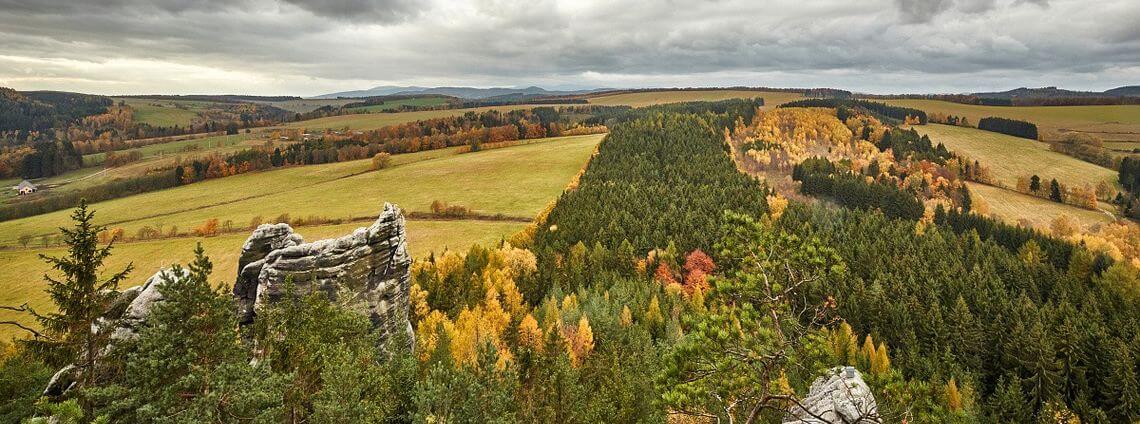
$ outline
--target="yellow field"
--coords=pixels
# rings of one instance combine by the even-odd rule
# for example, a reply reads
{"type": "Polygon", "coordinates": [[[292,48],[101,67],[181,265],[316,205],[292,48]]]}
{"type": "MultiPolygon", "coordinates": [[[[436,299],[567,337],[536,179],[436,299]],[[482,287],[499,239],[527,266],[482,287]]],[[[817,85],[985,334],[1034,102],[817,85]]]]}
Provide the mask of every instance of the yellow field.
{"type": "Polygon", "coordinates": [[[804,98],[801,94],[797,93],[742,90],[670,90],[667,91],[650,91],[607,95],[588,98],[590,104],[609,105],[626,105],[634,107],[640,107],[659,104],[695,101],[716,101],[737,98],[747,98],[764,97],[766,109],[785,103],[804,98]]]}
{"type": "Polygon", "coordinates": [[[914,128],[919,132],[928,135],[935,144],[941,142],[951,151],[979,161],[983,165],[990,168],[999,181],[1009,187],[1015,187],[1019,176],[1037,175],[1046,180],[1053,178],[1068,185],[1082,185],[1087,183],[1094,186],[1101,181],[1117,182],[1117,172],[1049,150],[1049,146],[1045,143],[972,128],[931,124],[914,128]]]}
{"type": "Polygon", "coordinates": [[[1104,212],[1085,209],[1015,192],[1011,190],[973,183],[969,183],[972,198],[981,198],[989,205],[990,213],[998,218],[1013,224],[1017,224],[1026,221],[1036,228],[1048,231],[1050,223],[1061,214],[1066,214],[1077,219],[1085,229],[1097,224],[1108,223],[1114,221],[1112,217],[1104,212]]]}
{"type": "MultiPolygon", "coordinates": [[[[97,203],[97,222],[121,228],[133,236],[142,226],[177,226],[183,233],[212,218],[232,220],[235,226],[246,226],[256,215],[268,220],[287,212],[294,218],[313,216],[332,218],[368,217],[378,213],[383,202],[390,201],[410,211],[429,211],[431,202],[437,200],[469,207],[480,213],[531,217],[556,196],[587,160],[602,135],[549,138],[533,144],[462,154],[455,148],[393,156],[394,167],[370,172],[370,160],[287,168],[211,180],[180,187],[97,203]]],[[[0,246],[14,246],[21,235],[53,234],[58,226],[67,224],[70,211],[65,210],[0,223],[0,246]]]]}
{"type": "MultiPolygon", "coordinates": [[[[234,282],[237,272],[237,263],[242,245],[249,234],[244,232],[208,238],[182,238],[117,244],[107,264],[109,270],[120,270],[129,263],[133,263],[136,269],[122,287],[124,288],[140,284],[160,269],[174,263],[184,264],[192,258],[195,244],[200,241],[214,264],[213,283],[229,286],[234,282]]],[[[492,244],[520,230],[525,224],[517,222],[500,222],[465,220],[455,221],[428,221],[410,220],[407,224],[409,249],[414,257],[422,257],[431,252],[440,252],[446,249],[465,249],[472,244],[492,244]]],[[[63,247],[0,250],[0,286],[0,305],[18,305],[26,302],[33,307],[45,308],[49,301],[43,290],[45,286],[42,277],[50,268],[36,255],[41,254],[57,256],[65,253],[63,247]]],[[[296,228],[308,242],[350,234],[355,228],[367,226],[368,222],[296,228]]],[[[25,324],[33,324],[23,315],[0,309],[0,320],[16,319],[25,324]]],[[[0,326],[0,340],[7,340],[18,333],[11,326],[0,326]]]]}
{"type": "Polygon", "coordinates": [[[1140,141],[1140,105],[1012,107],[969,105],[936,100],[905,99],[901,100],[874,100],[892,104],[920,109],[928,113],[937,112],[967,117],[971,125],[976,125],[981,118],[992,116],[1023,120],[1035,123],[1039,129],[1040,136],[1046,140],[1056,139],[1063,131],[1079,131],[1095,135],[1107,141],[1140,141]]]}

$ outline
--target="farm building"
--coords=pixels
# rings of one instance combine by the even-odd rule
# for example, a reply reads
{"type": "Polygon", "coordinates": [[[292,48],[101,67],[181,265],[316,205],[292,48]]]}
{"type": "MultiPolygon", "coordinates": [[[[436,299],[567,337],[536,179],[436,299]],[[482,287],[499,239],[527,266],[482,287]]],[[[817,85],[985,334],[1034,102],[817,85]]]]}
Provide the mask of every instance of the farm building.
{"type": "Polygon", "coordinates": [[[30,182],[26,180],[22,180],[18,185],[14,187],[18,194],[19,195],[25,195],[35,193],[38,189],[35,185],[30,182]]]}

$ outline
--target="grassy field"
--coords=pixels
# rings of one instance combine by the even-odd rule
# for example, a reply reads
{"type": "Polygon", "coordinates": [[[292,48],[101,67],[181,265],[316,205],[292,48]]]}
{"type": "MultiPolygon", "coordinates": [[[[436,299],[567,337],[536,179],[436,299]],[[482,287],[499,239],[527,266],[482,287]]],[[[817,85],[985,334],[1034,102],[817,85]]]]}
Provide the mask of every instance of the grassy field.
{"type": "Polygon", "coordinates": [[[886,103],[916,108],[929,112],[937,112],[967,117],[972,125],[976,125],[981,118],[991,116],[1023,120],[1035,123],[1039,128],[1040,135],[1046,140],[1056,139],[1063,131],[1079,131],[1095,135],[1107,141],[1140,141],[1140,105],[1012,107],[969,105],[936,100],[905,99],[901,100],[880,100],[886,103]]]}
{"type": "Polygon", "coordinates": [[[1039,175],[1044,179],[1052,178],[1069,185],[1088,183],[1094,185],[1105,180],[1114,182],[1118,179],[1116,171],[1098,166],[1075,158],[1051,151],[1046,143],[971,128],[933,124],[915,127],[920,133],[927,134],[934,143],[942,143],[953,152],[967,156],[980,162],[991,169],[997,179],[1008,187],[1015,187],[1019,176],[1039,175]]]}
{"type": "MultiPolygon", "coordinates": [[[[208,238],[183,238],[118,244],[108,262],[108,270],[120,270],[130,262],[136,267],[122,288],[141,284],[160,269],[174,263],[184,264],[192,258],[195,244],[200,241],[214,264],[213,280],[215,284],[231,285],[236,277],[240,250],[249,233],[244,232],[208,238]]],[[[410,220],[407,224],[409,249],[413,257],[422,257],[431,252],[439,252],[445,249],[465,249],[472,244],[492,244],[520,230],[525,224],[517,222],[500,222],[465,220],[455,221],[432,221],[410,220]]],[[[0,286],[0,305],[18,305],[26,302],[33,307],[43,307],[48,304],[42,277],[49,269],[37,254],[56,256],[66,253],[62,247],[0,250],[0,286]]],[[[350,234],[355,228],[367,226],[368,222],[297,228],[298,232],[310,241],[350,234]]],[[[24,315],[0,310],[0,320],[16,319],[25,324],[33,324],[24,315]]],[[[11,326],[0,326],[0,340],[6,340],[17,334],[11,326]]]]}
{"type": "MultiPolygon", "coordinates": [[[[558,195],[572,176],[585,164],[602,135],[553,138],[519,146],[460,154],[457,148],[394,156],[392,168],[370,172],[368,160],[290,168],[214,180],[173,189],[94,204],[98,223],[116,222],[130,233],[145,225],[180,226],[184,231],[209,218],[232,219],[236,226],[247,226],[252,217],[261,215],[268,222],[284,212],[295,218],[316,215],[332,218],[371,217],[380,211],[385,200],[396,203],[407,211],[428,211],[433,199],[468,206],[481,213],[531,217],[558,195]]],[[[54,213],[0,223],[0,237],[9,248],[0,251],[0,304],[46,305],[41,276],[47,269],[37,254],[59,255],[63,247],[14,248],[15,233],[52,233],[55,227],[68,224],[68,210],[54,213]]],[[[184,237],[163,240],[120,243],[108,264],[114,270],[132,262],[137,269],[125,286],[140,284],[160,268],[190,259],[194,244],[200,240],[215,264],[215,282],[230,285],[236,273],[236,262],[247,231],[206,238],[184,237]]],[[[452,221],[409,220],[409,247],[414,257],[448,248],[463,249],[475,243],[490,244],[514,233],[526,225],[520,222],[464,220],[452,221]]],[[[367,221],[346,224],[298,227],[298,231],[310,241],[347,234],[367,221]]],[[[0,327],[0,340],[15,335],[10,328],[0,327]]],[[[19,318],[16,314],[0,310],[0,320],[19,318]]]]}
{"type": "Polygon", "coordinates": [[[167,127],[176,125],[185,127],[191,123],[193,119],[197,118],[200,112],[213,104],[212,102],[180,100],[152,99],[138,98],[114,98],[115,103],[122,101],[134,109],[133,121],[140,123],[145,123],[155,126],[167,127]]]}
{"type": "Polygon", "coordinates": [[[1105,142],[1103,147],[1113,150],[1130,153],[1137,149],[1140,149],[1140,142],[1105,142]]]}
{"type": "Polygon", "coordinates": [[[982,199],[989,205],[991,214],[1010,223],[1019,223],[1023,220],[1028,221],[1033,227],[1048,230],[1050,223],[1059,215],[1066,214],[1075,218],[1086,228],[1096,224],[1113,222],[1113,218],[1102,212],[1085,209],[1015,192],[1011,190],[980,184],[970,183],[971,196],[982,199]]]}
{"type": "Polygon", "coordinates": [[[673,90],[669,91],[657,91],[639,92],[607,95],[589,98],[588,101],[593,104],[606,105],[626,105],[636,107],[640,107],[659,104],[695,101],[716,101],[737,98],[747,98],[764,97],[766,108],[803,98],[799,93],[757,91],[747,90],[673,90]]]}
{"type": "MultiPolygon", "coordinates": [[[[410,211],[428,211],[433,200],[463,205],[481,213],[528,217],[533,216],[558,193],[587,160],[602,135],[550,138],[534,144],[462,154],[456,148],[393,156],[394,167],[370,172],[370,160],[287,168],[211,180],[176,188],[97,203],[92,207],[98,211],[97,222],[123,228],[131,235],[144,226],[177,226],[184,232],[212,218],[232,220],[235,226],[245,226],[257,215],[268,221],[287,212],[294,218],[316,216],[331,218],[369,217],[378,213],[383,201],[391,201],[410,211]]],[[[70,210],[0,222],[0,245],[14,246],[21,235],[53,234],[57,227],[67,224],[70,210]]]]}
{"type": "Polygon", "coordinates": [[[507,106],[495,106],[472,108],[392,113],[377,113],[342,115],[291,123],[284,126],[290,128],[305,128],[311,130],[347,128],[357,130],[366,130],[379,128],[390,125],[418,120],[438,118],[462,115],[468,112],[481,112],[489,110],[510,111],[508,110],[530,109],[536,107],[558,107],[567,105],[511,105],[507,106]]]}
{"type": "Polygon", "coordinates": [[[402,106],[435,106],[442,105],[447,103],[447,99],[438,97],[424,97],[420,98],[414,98],[386,101],[382,104],[351,108],[353,112],[380,112],[386,110],[395,110],[402,106]]]}
{"type": "MultiPolygon", "coordinates": [[[[180,140],[123,150],[123,152],[140,151],[143,156],[142,160],[107,170],[101,166],[105,153],[97,153],[84,156],[85,168],[50,178],[34,181],[37,185],[48,185],[52,191],[61,192],[79,190],[96,185],[107,183],[117,179],[144,175],[148,170],[170,166],[174,162],[218,154],[224,155],[261,144],[268,140],[263,137],[269,132],[264,129],[254,129],[251,133],[180,140]]],[[[313,130],[324,128],[342,128],[346,126],[356,129],[370,129],[417,120],[459,115],[471,111],[481,111],[490,109],[507,110],[530,108],[535,106],[521,105],[435,111],[344,115],[289,124],[290,127],[301,127],[313,130]]],[[[13,201],[17,196],[10,190],[5,190],[0,196],[0,203],[13,201]]],[[[0,187],[14,186],[20,179],[0,180],[0,187]]],[[[125,99],[137,102],[141,99],[125,99]]]]}
{"type": "MultiPolygon", "coordinates": [[[[258,138],[258,134],[239,134],[226,136],[218,136],[159,144],[124,150],[121,152],[142,151],[143,159],[113,168],[103,168],[102,161],[106,153],[98,153],[84,156],[84,162],[88,166],[59,175],[34,181],[43,189],[42,195],[75,191],[121,179],[145,175],[148,171],[172,166],[176,162],[198,158],[216,154],[225,155],[263,144],[269,140],[258,138]],[[188,150],[193,145],[196,149],[188,150]]],[[[17,198],[11,190],[5,190],[0,196],[0,203],[15,201],[17,198]]],[[[16,179],[4,186],[17,184],[20,180],[16,179]]]]}
{"type": "MultiPolygon", "coordinates": [[[[162,156],[209,151],[215,149],[242,144],[246,140],[257,138],[261,133],[241,133],[232,135],[223,135],[166,142],[117,151],[124,154],[135,151],[139,151],[144,159],[156,156],[162,156]]],[[[100,165],[107,154],[102,152],[84,155],[84,165],[100,165]]]]}
{"type": "Polygon", "coordinates": [[[361,99],[301,99],[297,100],[292,100],[269,102],[257,102],[273,106],[296,113],[302,113],[309,112],[324,106],[328,106],[339,107],[350,103],[359,102],[361,99]]]}

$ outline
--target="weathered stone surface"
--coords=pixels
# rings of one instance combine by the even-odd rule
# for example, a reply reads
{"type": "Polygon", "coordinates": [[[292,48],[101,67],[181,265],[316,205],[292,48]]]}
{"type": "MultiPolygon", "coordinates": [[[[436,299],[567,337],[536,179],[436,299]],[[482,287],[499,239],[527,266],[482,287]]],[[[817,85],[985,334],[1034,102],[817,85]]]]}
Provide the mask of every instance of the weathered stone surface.
{"type": "Polygon", "coordinates": [[[252,322],[254,315],[253,305],[256,298],[260,275],[264,262],[265,257],[272,251],[302,244],[305,240],[298,234],[294,233],[293,229],[287,224],[262,224],[252,233],[243,246],[238,265],[238,276],[234,286],[233,292],[239,304],[239,321],[244,324],[252,322]]]}
{"type": "Polygon", "coordinates": [[[386,203],[384,209],[375,222],[344,237],[305,243],[287,226],[260,226],[247,241],[242,253],[242,261],[248,261],[239,272],[234,292],[245,315],[243,322],[251,322],[255,319],[257,310],[286,296],[287,278],[292,280],[294,294],[305,294],[317,291],[325,293],[338,304],[368,316],[381,333],[381,339],[385,340],[396,332],[404,332],[411,341],[411,328],[408,316],[408,300],[411,258],[407,250],[404,218],[399,208],[386,203]],[[261,254],[260,246],[271,246],[267,253],[261,254]]]}
{"type": "MultiPolygon", "coordinates": [[[[107,355],[118,343],[136,338],[139,330],[156,304],[162,301],[163,297],[158,288],[166,275],[172,285],[189,275],[187,270],[182,270],[182,274],[176,274],[172,270],[166,269],[160,271],[151,277],[141,286],[132,287],[121,292],[111,304],[106,313],[96,321],[92,328],[92,333],[99,334],[110,330],[110,342],[97,357],[107,355]]],[[[82,375],[82,370],[74,365],[68,365],[53,375],[43,394],[47,396],[59,396],[64,394],[78,382],[82,375]]]]}
{"type": "Polygon", "coordinates": [[[66,393],[74,387],[80,379],[80,373],[78,368],[73,365],[68,365],[55,373],[49,381],[47,386],[43,392],[43,396],[49,396],[53,397],[60,396],[66,393]]]}
{"type": "MultiPolygon", "coordinates": [[[[320,290],[340,305],[367,315],[380,333],[382,342],[399,332],[405,333],[410,344],[413,335],[408,312],[411,259],[407,250],[404,218],[399,208],[386,203],[384,210],[375,222],[344,237],[307,243],[286,224],[260,225],[243,245],[234,292],[243,323],[253,322],[258,309],[285,296],[286,280],[292,278],[294,294],[305,294],[320,290]]],[[[187,271],[175,276],[172,270],[161,270],[140,286],[128,289],[119,294],[103,316],[91,328],[97,334],[109,331],[111,342],[100,355],[106,355],[117,343],[137,337],[155,305],[164,300],[158,288],[166,274],[176,283],[189,275],[187,271]]],[[[54,375],[44,392],[47,397],[63,395],[82,379],[81,370],[75,366],[67,366],[54,375]]]]}
{"type": "Polygon", "coordinates": [[[877,410],[877,404],[870,389],[863,380],[860,373],[854,367],[837,367],[831,369],[824,375],[816,379],[811,386],[808,396],[800,401],[801,406],[792,405],[783,423],[807,423],[811,424],[834,423],[882,423],[877,410]]]}
{"type": "Polygon", "coordinates": [[[170,280],[168,284],[176,284],[184,278],[189,276],[188,270],[182,269],[180,275],[171,270],[163,270],[149,278],[143,285],[136,288],[137,294],[116,322],[111,335],[112,343],[136,338],[141,327],[149,316],[155,305],[163,301],[163,296],[158,288],[166,277],[170,280]]]}

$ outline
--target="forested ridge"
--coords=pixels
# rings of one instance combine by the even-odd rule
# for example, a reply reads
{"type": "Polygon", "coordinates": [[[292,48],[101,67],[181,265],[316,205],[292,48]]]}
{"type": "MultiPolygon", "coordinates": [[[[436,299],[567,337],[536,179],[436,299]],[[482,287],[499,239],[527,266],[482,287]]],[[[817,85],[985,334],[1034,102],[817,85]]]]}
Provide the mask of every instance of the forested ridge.
{"type": "MultiPolygon", "coordinates": [[[[390,355],[377,354],[366,318],[337,308],[317,294],[266,310],[267,325],[250,334],[258,350],[236,338],[229,297],[210,288],[210,265],[202,255],[190,266],[191,284],[170,285],[171,298],[142,332],[137,345],[119,350],[109,371],[70,399],[35,401],[47,377],[45,359],[76,354],[62,346],[46,357],[10,350],[0,369],[12,402],[1,411],[7,417],[77,415],[119,422],[160,422],[176,415],[183,420],[298,422],[660,422],[690,420],[778,422],[823,371],[840,364],[858,367],[873,390],[881,422],[1035,422],[1079,415],[1083,423],[1131,422],[1139,418],[1140,276],[1134,268],[1063,241],[940,205],[931,217],[879,206],[864,210],[833,209],[821,204],[792,203],[736,169],[728,134],[745,115],[738,103],[694,103],[621,113],[602,122],[612,127],[585,170],[531,226],[497,246],[440,252],[415,264],[410,296],[416,336],[413,352],[388,346],[390,355]]],[[[888,137],[888,144],[931,162],[955,160],[909,131],[888,137]]],[[[834,162],[817,158],[796,175],[855,175],[836,172],[834,162]]],[[[911,194],[883,184],[898,196],[911,194]]]]}
{"type": "Polygon", "coordinates": [[[38,92],[18,92],[8,88],[0,87],[0,134],[12,132],[40,132],[63,127],[84,117],[103,113],[113,102],[107,97],[74,93],[42,91],[38,92]]]}

